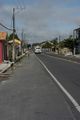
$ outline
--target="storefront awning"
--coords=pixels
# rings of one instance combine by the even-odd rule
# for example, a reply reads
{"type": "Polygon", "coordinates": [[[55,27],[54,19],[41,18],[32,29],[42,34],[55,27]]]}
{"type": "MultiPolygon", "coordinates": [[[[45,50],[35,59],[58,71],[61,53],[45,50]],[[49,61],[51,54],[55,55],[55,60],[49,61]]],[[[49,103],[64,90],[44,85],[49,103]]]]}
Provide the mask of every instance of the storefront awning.
{"type": "MultiPolygon", "coordinates": [[[[20,45],[21,43],[21,41],[17,39],[14,40],[16,42],[14,43],[20,45]]],[[[13,43],[13,40],[10,40],[8,43],[13,43]]]]}

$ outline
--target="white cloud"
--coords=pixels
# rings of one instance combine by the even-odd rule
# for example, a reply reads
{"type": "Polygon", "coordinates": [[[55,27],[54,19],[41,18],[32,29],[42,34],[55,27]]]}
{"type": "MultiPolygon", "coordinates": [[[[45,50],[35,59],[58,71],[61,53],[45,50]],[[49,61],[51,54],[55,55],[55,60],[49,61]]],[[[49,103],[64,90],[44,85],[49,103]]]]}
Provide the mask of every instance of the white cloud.
{"type": "MultiPolygon", "coordinates": [[[[55,0],[57,1],[49,0],[39,0],[38,3],[38,4],[31,5],[27,5],[25,10],[18,13],[16,13],[16,28],[20,29],[19,30],[23,28],[25,31],[27,35],[27,39],[38,41],[42,40],[51,39],[55,37],[56,37],[61,34],[62,35],[68,33],[72,30],[72,27],[80,24],[80,18],[78,14],[79,10],[80,12],[80,7],[65,7],[67,6],[63,4],[66,3],[72,2],[72,0],[69,1],[65,0],[55,0]],[[62,1],[61,3],[59,2],[62,1]]],[[[6,5],[1,8],[0,13],[1,19],[0,17],[1,22],[5,23],[8,26],[10,26],[11,23],[12,9],[14,6],[13,6],[6,5]]]]}

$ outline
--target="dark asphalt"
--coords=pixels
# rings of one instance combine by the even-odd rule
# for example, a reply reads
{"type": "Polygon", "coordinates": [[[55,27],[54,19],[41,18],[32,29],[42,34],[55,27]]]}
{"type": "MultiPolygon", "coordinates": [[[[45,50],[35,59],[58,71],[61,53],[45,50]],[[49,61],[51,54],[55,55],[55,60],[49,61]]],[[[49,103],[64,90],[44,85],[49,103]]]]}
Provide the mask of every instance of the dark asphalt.
{"type": "MultiPolygon", "coordinates": [[[[79,104],[80,106],[80,64],[77,64],[73,62],[65,61],[64,59],[62,60],[63,59],[58,59],[58,57],[50,56],[46,54],[40,54],[42,55],[38,55],[38,56],[43,62],[51,72],[58,80],[64,87],[73,97],[79,104]]],[[[80,117],[79,118],[80,120],[80,117]]]]}
{"type": "Polygon", "coordinates": [[[66,56],[58,54],[54,54],[53,52],[45,52],[45,54],[53,56],[60,58],[61,58],[75,62],[76,62],[80,63],[80,57],[76,57],[72,55],[70,56],[66,56]]]}
{"type": "MultiPolygon", "coordinates": [[[[13,70],[12,74],[8,80],[2,81],[0,84],[0,120],[76,120],[73,114],[69,105],[65,99],[62,92],[60,90],[52,80],[52,79],[50,76],[39,62],[36,58],[34,54],[32,54],[28,57],[25,57],[20,63],[12,68],[13,70]]],[[[55,59],[47,57],[48,56],[38,56],[45,61],[45,63],[49,65],[49,62],[52,66],[51,67],[55,68],[55,64],[53,65],[56,61],[55,59]]],[[[59,65],[59,70],[59,71],[63,71],[61,70],[63,66],[64,67],[65,62],[62,67],[62,64],[61,66],[62,61],[59,62],[57,59],[58,64],[56,64],[56,68],[56,69],[53,69],[53,72],[57,74],[57,76],[61,75],[61,73],[59,73],[56,70],[58,67],[59,65]]],[[[78,69],[76,66],[76,70],[78,69]]],[[[66,80],[65,81],[66,83],[66,80]]]]}

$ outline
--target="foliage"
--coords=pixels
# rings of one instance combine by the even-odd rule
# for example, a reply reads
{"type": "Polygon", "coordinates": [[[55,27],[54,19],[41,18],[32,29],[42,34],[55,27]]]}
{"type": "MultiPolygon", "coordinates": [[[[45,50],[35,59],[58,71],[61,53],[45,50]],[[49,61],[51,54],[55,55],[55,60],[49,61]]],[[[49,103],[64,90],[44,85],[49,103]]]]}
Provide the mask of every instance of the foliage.
{"type": "Polygon", "coordinates": [[[65,47],[64,42],[65,41],[61,41],[60,40],[59,45],[60,48],[64,48],[65,47]]]}
{"type": "Polygon", "coordinates": [[[43,44],[42,48],[51,48],[52,46],[52,44],[51,43],[47,41],[45,44],[43,44]]]}
{"type": "Polygon", "coordinates": [[[58,44],[58,43],[57,39],[53,39],[55,40],[51,41],[53,44],[54,48],[57,48],[58,44]]]}
{"type": "Polygon", "coordinates": [[[73,51],[74,46],[74,42],[71,36],[69,38],[65,39],[64,39],[63,43],[64,41],[64,47],[66,47],[72,50],[70,51],[73,51]]]}
{"type": "MultiPolygon", "coordinates": [[[[13,38],[13,33],[11,33],[8,38],[8,40],[12,40],[13,38]]],[[[14,37],[14,39],[18,39],[19,41],[19,38],[17,34],[15,34],[14,37]]]]}
{"type": "Polygon", "coordinates": [[[31,48],[31,44],[27,44],[26,46],[28,49],[31,48]]]}
{"type": "Polygon", "coordinates": [[[8,40],[9,36],[7,32],[6,40],[8,40]]]}

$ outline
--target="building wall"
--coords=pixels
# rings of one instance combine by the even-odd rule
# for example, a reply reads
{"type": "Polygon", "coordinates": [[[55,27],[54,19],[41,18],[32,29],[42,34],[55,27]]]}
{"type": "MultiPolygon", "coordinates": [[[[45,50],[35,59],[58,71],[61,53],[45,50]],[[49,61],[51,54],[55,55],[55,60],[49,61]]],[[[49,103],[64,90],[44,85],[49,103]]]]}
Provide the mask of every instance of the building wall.
{"type": "Polygon", "coordinates": [[[3,44],[1,40],[0,42],[0,63],[2,63],[3,59],[3,44]]]}

